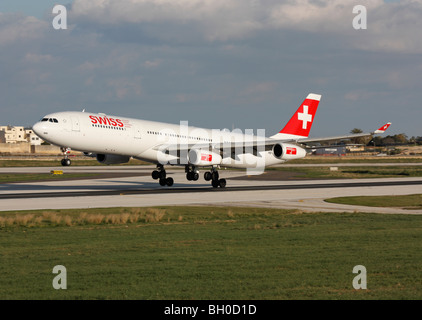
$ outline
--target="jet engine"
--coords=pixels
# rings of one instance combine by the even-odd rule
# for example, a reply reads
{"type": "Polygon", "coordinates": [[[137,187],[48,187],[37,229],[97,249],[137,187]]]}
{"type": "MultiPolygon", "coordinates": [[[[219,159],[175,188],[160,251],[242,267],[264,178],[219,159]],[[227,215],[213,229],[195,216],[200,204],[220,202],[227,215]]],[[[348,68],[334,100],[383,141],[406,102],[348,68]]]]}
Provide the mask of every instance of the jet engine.
{"type": "Polygon", "coordinates": [[[302,148],[296,145],[291,144],[277,143],[272,148],[272,152],[274,156],[275,157],[282,160],[290,160],[304,158],[306,155],[306,151],[302,148]]]}
{"type": "Polygon", "coordinates": [[[97,161],[101,163],[102,164],[118,164],[125,163],[129,162],[130,158],[129,156],[125,156],[109,154],[97,154],[96,157],[97,161]]]}
{"type": "Polygon", "coordinates": [[[218,165],[221,164],[222,158],[219,154],[209,151],[203,150],[191,149],[188,154],[189,163],[198,166],[218,165]]]}

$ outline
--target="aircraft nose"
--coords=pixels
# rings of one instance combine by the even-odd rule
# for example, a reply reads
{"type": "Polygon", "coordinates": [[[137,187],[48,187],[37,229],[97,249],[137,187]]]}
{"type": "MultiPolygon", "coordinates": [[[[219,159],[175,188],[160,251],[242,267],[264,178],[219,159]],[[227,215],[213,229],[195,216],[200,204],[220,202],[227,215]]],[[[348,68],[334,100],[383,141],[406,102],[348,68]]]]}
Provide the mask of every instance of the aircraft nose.
{"type": "Polygon", "coordinates": [[[44,125],[40,122],[35,123],[32,127],[32,129],[36,135],[42,138],[43,138],[44,125]]]}
{"type": "Polygon", "coordinates": [[[35,123],[32,127],[32,130],[38,135],[40,131],[41,127],[41,123],[39,122],[35,123]]]}

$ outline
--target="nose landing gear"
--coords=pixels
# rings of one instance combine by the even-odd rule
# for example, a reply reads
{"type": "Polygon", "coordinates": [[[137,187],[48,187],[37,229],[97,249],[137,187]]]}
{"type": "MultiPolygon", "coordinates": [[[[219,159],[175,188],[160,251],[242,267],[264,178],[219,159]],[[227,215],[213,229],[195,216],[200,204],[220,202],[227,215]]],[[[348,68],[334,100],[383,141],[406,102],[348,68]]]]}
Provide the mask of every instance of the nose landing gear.
{"type": "Polygon", "coordinates": [[[71,165],[71,161],[68,157],[68,155],[70,152],[71,148],[69,148],[61,147],[60,149],[62,152],[64,157],[61,161],[61,165],[64,166],[69,166],[71,165]]]}

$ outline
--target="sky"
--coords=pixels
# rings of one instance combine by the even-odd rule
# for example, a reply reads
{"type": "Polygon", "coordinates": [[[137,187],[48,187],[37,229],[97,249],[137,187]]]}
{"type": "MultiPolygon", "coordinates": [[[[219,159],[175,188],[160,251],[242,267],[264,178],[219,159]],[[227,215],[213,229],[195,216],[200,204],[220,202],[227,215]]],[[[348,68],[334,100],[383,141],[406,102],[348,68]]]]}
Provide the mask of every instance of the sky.
{"type": "Polygon", "coordinates": [[[0,0],[0,125],[21,125],[29,127],[48,113],[83,109],[115,115],[174,123],[187,120],[190,125],[208,128],[265,129],[267,136],[273,135],[283,127],[309,93],[321,94],[322,98],[311,132],[312,137],[347,134],[354,128],[372,131],[389,121],[393,123],[386,134],[405,134],[409,137],[422,135],[422,98],[422,0],[385,1],[381,0],[288,0],[62,0],[0,0]],[[51,12],[57,3],[67,7],[67,29],[56,30],[52,23],[56,15],[51,12]],[[361,12],[352,12],[357,4],[366,7],[366,29],[354,29],[353,22],[361,12]]]}

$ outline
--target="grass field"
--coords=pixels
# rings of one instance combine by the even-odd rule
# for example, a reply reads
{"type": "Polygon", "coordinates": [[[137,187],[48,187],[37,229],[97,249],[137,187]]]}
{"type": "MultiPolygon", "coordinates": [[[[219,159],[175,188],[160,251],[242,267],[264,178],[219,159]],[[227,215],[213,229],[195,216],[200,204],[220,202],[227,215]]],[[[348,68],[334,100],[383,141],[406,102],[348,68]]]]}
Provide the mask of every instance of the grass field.
{"type": "Polygon", "coordinates": [[[100,174],[92,173],[69,173],[58,175],[60,174],[42,173],[13,173],[11,174],[5,173],[0,174],[0,183],[15,183],[19,182],[38,181],[53,181],[70,179],[83,178],[90,179],[88,178],[94,178],[100,174]]]}
{"type": "Polygon", "coordinates": [[[370,178],[379,178],[402,177],[422,177],[422,166],[395,166],[392,164],[391,166],[373,167],[364,166],[350,167],[338,167],[338,171],[331,171],[329,167],[270,167],[265,169],[269,171],[281,171],[293,173],[299,178],[308,179],[347,179],[370,178]]]}
{"type": "MultiPolygon", "coordinates": [[[[414,157],[355,157],[351,156],[347,157],[324,157],[308,156],[303,159],[289,161],[288,164],[323,164],[362,163],[389,163],[393,165],[395,163],[420,163],[422,160],[422,156],[414,157]]],[[[61,157],[58,157],[57,160],[49,160],[41,159],[37,160],[31,159],[13,160],[5,159],[0,156],[0,167],[50,167],[61,166],[60,161],[61,157]]],[[[72,162],[72,166],[103,166],[95,158],[81,157],[71,157],[72,162]]],[[[134,165],[146,165],[150,163],[135,159],[131,159],[128,163],[119,165],[119,166],[134,165]]]]}
{"type": "Polygon", "coordinates": [[[416,209],[422,209],[422,194],[415,194],[411,195],[389,196],[365,196],[347,197],[343,197],[333,198],[324,200],[331,203],[335,203],[351,205],[357,205],[375,207],[391,207],[402,208],[411,210],[416,209]]]}
{"type": "Polygon", "coordinates": [[[422,236],[422,216],[333,213],[304,213],[296,211],[269,209],[209,207],[165,207],[161,208],[115,208],[99,209],[20,212],[0,213],[0,299],[217,299],[422,299],[422,254],[420,247],[422,236]],[[51,283],[56,275],[51,272],[57,264],[67,268],[67,290],[54,290],[51,283]],[[357,264],[367,268],[367,290],[355,290],[351,284],[355,276],[352,271],[357,264]]]}
{"type": "MultiPolygon", "coordinates": [[[[34,159],[28,160],[5,160],[0,158],[0,167],[61,167],[60,159],[54,160],[32,160],[34,159]]],[[[72,162],[72,166],[105,166],[100,163],[94,158],[82,157],[84,158],[70,158],[72,162]]],[[[116,166],[139,165],[144,165],[149,163],[134,159],[132,159],[127,163],[123,164],[119,164],[116,166]]]]}

